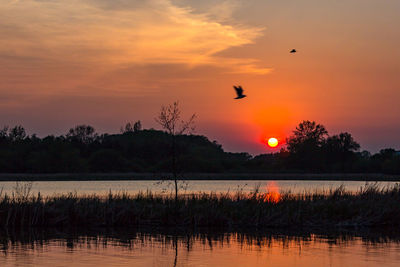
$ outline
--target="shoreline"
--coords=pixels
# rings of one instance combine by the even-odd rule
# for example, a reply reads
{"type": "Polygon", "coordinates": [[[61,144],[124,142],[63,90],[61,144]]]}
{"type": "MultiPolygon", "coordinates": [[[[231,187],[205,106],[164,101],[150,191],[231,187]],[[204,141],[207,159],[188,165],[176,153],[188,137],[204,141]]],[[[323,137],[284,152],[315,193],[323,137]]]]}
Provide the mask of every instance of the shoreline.
{"type": "MultiPolygon", "coordinates": [[[[301,180],[324,181],[393,181],[391,182],[400,181],[400,175],[394,175],[375,173],[187,173],[177,178],[180,180],[301,180]]],[[[17,181],[97,181],[130,180],[142,181],[151,180],[173,180],[171,174],[167,173],[65,173],[43,174],[17,173],[2,173],[0,176],[0,182],[17,181]]]]}

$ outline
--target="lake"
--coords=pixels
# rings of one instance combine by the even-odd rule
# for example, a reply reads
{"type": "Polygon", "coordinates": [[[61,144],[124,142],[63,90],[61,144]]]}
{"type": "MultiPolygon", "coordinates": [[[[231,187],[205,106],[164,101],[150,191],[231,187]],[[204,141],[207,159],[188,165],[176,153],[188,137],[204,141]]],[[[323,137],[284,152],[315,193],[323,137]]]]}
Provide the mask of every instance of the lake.
{"type": "MultiPolygon", "coordinates": [[[[366,185],[366,182],[356,181],[318,181],[296,180],[280,180],[276,181],[260,180],[191,180],[180,183],[180,192],[187,193],[212,192],[221,193],[241,191],[246,192],[252,192],[257,186],[263,192],[267,191],[271,187],[282,192],[290,191],[294,193],[313,192],[334,189],[342,185],[348,190],[354,192],[366,185]]],[[[171,181],[160,182],[160,180],[133,181],[122,180],[120,181],[115,180],[111,181],[36,181],[32,183],[32,193],[36,194],[39,192],[44,196],[74,192],[79,195],[86,194],[94,194],[101,195],[108,194],[110,190],[114,193],[125,192],[132,194],[149,190],[155,193],[167,193],[172,192],[173,188],[171,181]]],[[[16,186],[16,182],[0,182],[0,190],[3,189],[3,193],[12,193],[16,186]]],[[[376,184],[381,188],[393,186],[397,182],[380,182],[376,184]]],[[[20,185],[28,184],[25,182],[21,182],[20,185]]],[[[368,184],[374,184],[372,181],[368,184]]]]}
{"type": "MultiPolygon", "coordinates": [[[[0,266],[38,266],[51,267],[75,266],[79,267],[100,266],[240,266],[298,266],[303,267],[318,266],[399,266],[400,258],[400,234],[398,230],[388,229],[355,229],[343,231],[343,229],[277,229],[260,232],[256,229],[190,229],[182,228],[144,229],[140,228],[128,229],[123,228],[113,229],[98,228],[94,229],[16,228],[11,227],[7,229],[0,229],[0,266]]],[[[282,192],[289,191],[294,193],[324,191],[343,186],[348,190],[355,192],[367,184],[365,182],[347,181],[254,181],[226,180],[208,181],[192,180],[182,185],[181,192],[191,193],[206,192],[250,192],[258,187],[263,192],[272,188],[282,192]]],[[[122,192],[135,193],[148,190],[160,193],[170,193],[173,189],[168,182],[155,181],[78,181],[32,182],[32,193],[40,192],[46,196],[75,192],[79,195],[88,194],[104,195],[111,191],[115,193],[122,192]]],[[[0,182],[3,193],[11,194],[16,186],[16,182],[0,182]]],[[[382,182],[374,184],[380,188],[395,186],[394,182],[382,182]]],[[[25,182],[18,185],[22,187],[31,185],[25,182]]]]}
{"type": "Polygon", "coordinates": [[[399,266],[400,258],[400,246],[399,237],[393,234],[389,236],[383,233],[337,233],[328,235],[316,233],[278,233],[274,232],[258,233],[239,233],[235,232],[217,233],[206,231],[199,233],[179,233],[179,228],[172,231],[146,232],[132,230],[121,232],[105,229],[96,231],[101,234],[64,233],[57,230],[33,232],[26,234],[20,232],[1,234],[0,251],[0,266],[52,266],[74,266],[79,267],[88,266],[218,266],[222,267],[229,266],[298,266],[302,267],[349,266],[355,267],[362,266],[399,266]]]}

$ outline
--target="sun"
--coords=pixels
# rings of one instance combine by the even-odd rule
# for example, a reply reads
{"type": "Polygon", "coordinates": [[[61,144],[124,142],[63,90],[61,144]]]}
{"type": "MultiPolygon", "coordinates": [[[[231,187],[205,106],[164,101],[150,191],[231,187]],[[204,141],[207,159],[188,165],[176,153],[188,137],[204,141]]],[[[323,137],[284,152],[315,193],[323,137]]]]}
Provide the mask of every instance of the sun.
{"type": "Polygon", "coordinates": [[[272,148],[277,147],[279,142],[278,141],[277,139],[272,137],[273,138],[269,138],[267,144],[268,142],[268,146],[272,148]]]}

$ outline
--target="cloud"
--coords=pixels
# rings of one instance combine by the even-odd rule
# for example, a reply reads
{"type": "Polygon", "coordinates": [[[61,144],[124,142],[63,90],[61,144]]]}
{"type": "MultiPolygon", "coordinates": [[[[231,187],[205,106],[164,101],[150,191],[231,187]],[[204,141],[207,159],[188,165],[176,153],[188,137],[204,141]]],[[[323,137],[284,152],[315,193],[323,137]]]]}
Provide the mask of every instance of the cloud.
{"type": "MultiPolygon", "coordinates": [[[[0,55],[18,58],[37,58],[46,62],[50,61],[81,66],[94,66],[105,69],[135,65],[160,64],[180,64],[192,67],[203,65],[210,65],[224,69],[228,72],[263,74],[267,73],[270,69],[259,66],[259,62],[255,59],[242,59],[217,56],[219,52],[253,43],[256,39],[262,35],[262,28],[240,25],[228,25],[212,19],[212,14],[203,13],[198,14],[188,7],[176,6],[169,0],[128,1],[124,0],[72,0],[66,1],[50,0],[16,0],[0,2],[0,32],[2,37],[0,41],[0,55]]],[[[231,14],[232,5],[227,2],[220,5],[228,7],[229,12],[222,15],[224,19],[231,14]]]]}

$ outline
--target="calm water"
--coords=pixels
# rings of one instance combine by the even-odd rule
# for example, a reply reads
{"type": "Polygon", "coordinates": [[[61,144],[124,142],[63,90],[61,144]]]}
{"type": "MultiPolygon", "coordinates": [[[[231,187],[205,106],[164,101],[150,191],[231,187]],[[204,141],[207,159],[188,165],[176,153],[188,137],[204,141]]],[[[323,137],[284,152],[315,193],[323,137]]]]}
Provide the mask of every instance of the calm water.
{"type": "Polygon", "coordinates": [[[32,234],[28,237],[12,236],[1,236],[0,251],[0,266],[79,266],[222,266],[291,266],[315,266],[349,266],[353,267],[362,266],[399,266],[400,260],[400,244],[398,238],[379,235],[365,236],[356,234],[348,235],[320,236],[316,234],[288,235],[282,234],[241,234],[235,233],[213,234],[191,234],[183,235],[140,233],[101,236],[57,234],[53,237],[46,234],[32,234]]]}
{"type": "MultiPolygon", "coordinates": [[[[191,193],[206,192],[235,192],[239,190],[245,192],[249,192],[259,186],[261,192],[265,192],[268,188],[272,186],[280,191],[290,191],[294,193],[311,192],[334,189],[342,185],[349,191],[356,191],[367,184],[366,182],[354,181],[303,181],[293,180],[277,181],[255,180],[220,180],[216,181],[192,180],[180,184],[181,188],[181,192],[191,193]]],[[[69,181],[33,182],[32,187],[32,191],[35,195],[39,190],[41,194],[46,196],[50,195],[74,192],[78,194],[96,194],[100,195],[109,193],[110,190],[115,193],[120,192],[137,193],[140,191],[150,190],[158,193],[163,192],[167,193],[173,190],[172,182],[166,181],[160,183],[160,180],[148,181],[125,181],[69,181]]],[[[0,182],[0,191],[2,188],[4,193],[10,193],[15,190],[16,182],[0,182]]],[[[395,185],[397,182],[379,182],[378,186],[382,188],[395,185]]]]}
{"type": "MultiPolygon", "coordinates": [[[[317,266],[349,266],[353,267],[364,266],[400,266],[400,235],[396,231],[378,232],[360,232],[327,234],[326,232],[289,233],[283,232],[244,233],[203,231],[195,233],[185,233],[182,229],[150,231],[96,229],[89,232],[65,232],[53,229],[21,231],[20,229],[5,231],[0,229],[0,266],[57,266],[61,267],[106,266],[248,266],[317,266]]],[[[272,186],[277,188],[281,191],[308,192],[327,190],[343,185],[347,190],[358,191],[366,182],[310,181],[236,181],[189,181],[182,190],[188,192],[234,192],[238,190],[249,192],[259,185],[261,192],[272,186]]],[[[135,193],[148,190],[155,192],[170,192],[172,188],[168,186],[168,181],[161,184],[156,181],[85,181],[69,182],[34,182],[32,186],[33,194],[39,191],[44,195],[49,195],[73,192],[80,194],[105,194],[110,191],[135,193]]],[[[0,182],[3,192],[11,193],[15,188],[16,182],[0,182]]],[[[378,187],[392,186],[396,183],[380,182],[378,187]]]]}

